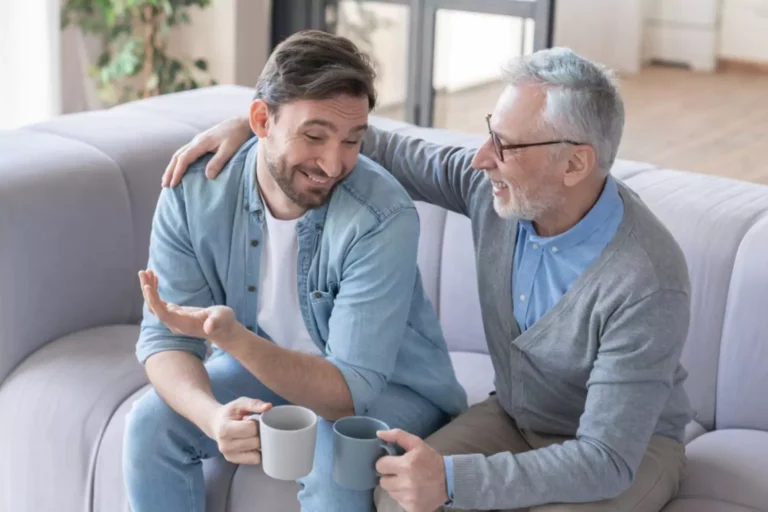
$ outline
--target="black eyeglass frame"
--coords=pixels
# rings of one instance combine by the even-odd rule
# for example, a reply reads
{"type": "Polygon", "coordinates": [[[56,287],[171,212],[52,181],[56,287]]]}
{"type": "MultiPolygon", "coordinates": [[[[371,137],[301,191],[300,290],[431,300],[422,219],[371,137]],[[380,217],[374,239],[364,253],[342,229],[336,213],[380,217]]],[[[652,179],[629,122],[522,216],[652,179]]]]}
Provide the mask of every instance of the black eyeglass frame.
{"type": "Polygon", "coordinates": [[[509,150],[540,146],[559,144],[584,145],[584,143],[568,140],[560,140],[519,144],[508,144],[506,145],[502,144],[497,134],[491,129],[490,122],[491,114],[486,114],[486,120],[489,133],[495,149],[496,154],[500,161],[504,163],[504,151],[509,150]]]}

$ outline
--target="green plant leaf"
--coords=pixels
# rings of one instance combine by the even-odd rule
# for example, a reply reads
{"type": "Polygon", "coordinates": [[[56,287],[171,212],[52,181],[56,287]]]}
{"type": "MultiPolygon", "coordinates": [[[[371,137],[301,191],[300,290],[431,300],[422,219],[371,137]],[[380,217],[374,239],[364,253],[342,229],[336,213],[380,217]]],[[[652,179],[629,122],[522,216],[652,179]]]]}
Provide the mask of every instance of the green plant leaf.
{"type": "Polygon", "coordinates": [[[208,69],[208,64],[206,60],[204,59],[198,59],[194,61],[194,66],[198,69],[202,71],[207,71],[208,69]]]}

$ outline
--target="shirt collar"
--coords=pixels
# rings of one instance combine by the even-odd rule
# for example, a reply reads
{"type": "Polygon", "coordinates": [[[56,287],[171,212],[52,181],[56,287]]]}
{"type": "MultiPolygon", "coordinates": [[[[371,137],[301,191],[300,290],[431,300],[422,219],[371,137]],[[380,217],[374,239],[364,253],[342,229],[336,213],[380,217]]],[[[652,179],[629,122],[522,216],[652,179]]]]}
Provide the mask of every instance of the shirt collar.
{"type": "MultiPolygon", "coordinates": [[[[246,208],[249,212],[257,214],[262,220],[265,206],[261,194],[256,177],[256,172],[258,149],[258,141],[252,145],[248,152],[245,159],[246,178],[245,181],[244,197],[246,208]]],[[[307,211],[301,218],[298,224],[300,228],[301,226],[314,224],[317,229],[322,229],[324,224],[330,198],[323,205],[318,208],[307,211]]]]}
{"type": "Polygon", "coordinates": [[[574,246],[587,240],[621,210],[622,202],[615,179],[609,175],[606,181],[600,196],[597,201],[587,214],[575,225],[567,231],[552,237],[542,237],[537,234],[532,222],[528,220],[520,220],[520,227],[527,232],[528,240],[543,245],[555,245],[559,250],[574,246]]]}

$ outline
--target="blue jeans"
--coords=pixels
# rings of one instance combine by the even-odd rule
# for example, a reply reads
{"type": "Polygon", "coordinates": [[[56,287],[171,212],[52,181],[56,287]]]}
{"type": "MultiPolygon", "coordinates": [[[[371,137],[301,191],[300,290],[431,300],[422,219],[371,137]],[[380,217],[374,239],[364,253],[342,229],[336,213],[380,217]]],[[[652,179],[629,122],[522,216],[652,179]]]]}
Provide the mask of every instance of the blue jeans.
{"type": "MultiPolygon", "coordinates": [[[[136,402],[127,417],[123,451],[123,468],[129,503],[133,512],[205,512],[205,485],[201,460],[219,455],[217,443],[203,434],[200,429],[168,407],[153,389],[136,402]]],[[[343,511],[374,511],[373,491],[351,491],[338,486],[333,479],[333,423],[320,419],[318,423],[317,440],[313,471],[299,482],[300,490],[298,496],[303,512],[343,511]]],[[[424,438],[445,424],[449,418],[430,402],[407,388],[390,384],[367,414],[385,422],[393,428],[401,428],[424,438]]],[[[287,402],[264,386],[235,359],[221,350],[217,350],[205,365],[211,381],[213,393],[218,401],[226,403],[242,396],[256,398],[279,405],[287,402]]]]}

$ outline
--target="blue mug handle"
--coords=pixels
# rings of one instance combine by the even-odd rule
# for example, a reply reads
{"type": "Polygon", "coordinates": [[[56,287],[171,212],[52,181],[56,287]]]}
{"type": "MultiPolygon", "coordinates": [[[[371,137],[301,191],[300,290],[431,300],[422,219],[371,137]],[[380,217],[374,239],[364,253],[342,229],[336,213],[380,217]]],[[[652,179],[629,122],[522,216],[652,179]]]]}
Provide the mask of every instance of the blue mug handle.
{"type": "MultiPolygon", "coordinates": [[[[394,444],[382,441],[380,448],[382,452],[382,456],[388,455],[391,456],[397,456],[398,454],[396,448],[394,444]]],[[[385,476],[376,471],[376,474],[378,477],[385,476]]]]}

